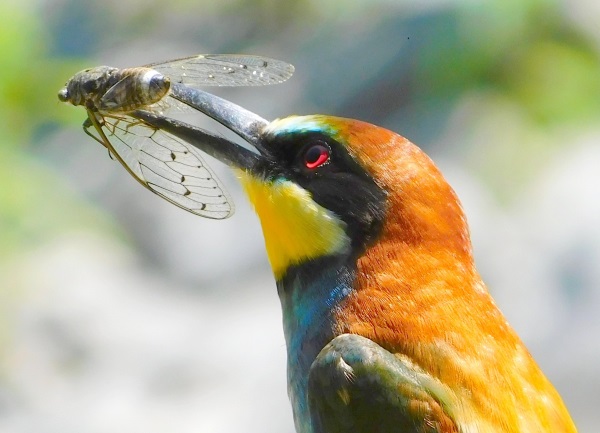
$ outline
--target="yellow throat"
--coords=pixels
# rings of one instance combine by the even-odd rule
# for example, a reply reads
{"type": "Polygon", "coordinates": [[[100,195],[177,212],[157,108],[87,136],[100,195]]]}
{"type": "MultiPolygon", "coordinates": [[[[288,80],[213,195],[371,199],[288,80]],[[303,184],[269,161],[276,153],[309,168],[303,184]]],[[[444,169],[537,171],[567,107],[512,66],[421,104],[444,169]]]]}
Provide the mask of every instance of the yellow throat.
{"type": "Polygon", "coordinates": [[[248,173],[240,171],[238,173],[243,186],[261,221],[267,254],[276,279],[281,279],[289,267],[307,260],[345,251],[350,248],[350,240],[345,232],[345,223],[333,213],[314,202],[309,192],[292,182],[283,179],[265,180],[255,177],[248,173]]]}

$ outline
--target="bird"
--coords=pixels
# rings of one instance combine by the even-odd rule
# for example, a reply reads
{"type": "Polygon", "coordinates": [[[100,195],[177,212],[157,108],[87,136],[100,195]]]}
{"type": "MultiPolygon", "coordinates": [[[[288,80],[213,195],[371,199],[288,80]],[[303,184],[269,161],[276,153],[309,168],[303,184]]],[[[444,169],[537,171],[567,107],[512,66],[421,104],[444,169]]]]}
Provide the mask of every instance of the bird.
{"type": "Polygon", "coordinates": [[[456,194],[429,156],[407,139],[387,129],[358,120],[322,115],[289,116],[269,122],[234,104],[202,91],[178,95],[182,101],[202,111],[248,141],[253,151],[226,139],[213,146],[207,131],[154,113],[138,112],[134,115],[153,127],[180,137],[231,166],[238,176],[262,226],[268,259],[272,268],[283,313],[283,325],[286,342],[288,391],[297,433],[573,433],[577,430],[560,396],[494,302],[475,265],[466,217],[456,194]]]}

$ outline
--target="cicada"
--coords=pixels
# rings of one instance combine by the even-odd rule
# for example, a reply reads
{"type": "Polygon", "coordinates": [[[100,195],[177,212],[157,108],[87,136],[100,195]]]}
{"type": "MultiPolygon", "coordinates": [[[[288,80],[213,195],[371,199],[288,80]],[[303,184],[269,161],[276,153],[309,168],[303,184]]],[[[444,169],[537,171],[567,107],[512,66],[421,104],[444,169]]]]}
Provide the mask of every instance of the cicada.
{"type": "Polygon", "coordinates": [[[281,83],[293,75],[294,67],[286,62],[258,56],[213,54],[209,55],[200,55],[137,67],[121,69],[107,66],[102,66],[86,69],[74,75],[58,93],[59,100],[86,108],[88,115],[82,126],[85,132],[108,149],[110,154],[115,157],[136,180],[151,191],[172,203],[194,214],[213,219],[225,219],[234,213],[233,202],[217,177],[196,148],[185,141],[159,129],[155,128],[131,115],[137,109],[161,114],[171,108],[184,106],[170,94],[173,83],[193,88],[208,86],[257,86],[281,83]]]}

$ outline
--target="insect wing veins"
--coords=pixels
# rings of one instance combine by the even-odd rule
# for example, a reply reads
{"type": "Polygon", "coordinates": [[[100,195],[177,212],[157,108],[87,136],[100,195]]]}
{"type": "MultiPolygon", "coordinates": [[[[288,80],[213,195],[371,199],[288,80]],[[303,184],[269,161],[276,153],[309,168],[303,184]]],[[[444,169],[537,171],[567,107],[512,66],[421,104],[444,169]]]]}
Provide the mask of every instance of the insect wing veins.
{"type": "Polygon", "coordinates": [[[188,57],[161,63],[145,65],[162,73],[173,81],[195,88],[206,86],[258,86],[282,83],[292,76],[294,68],[291,64],[278,60],[259,56],[245,55],[209,54],[188,57]]]}
{"type": "Polygon", "coordinates": [[[90,123],[98,132],[101,138],[96,141],[106,142],[109,149],[127,170],[132,175],[144,186],[171,203],[200,216],[215,219],[223,219],[232,215],[234,211],[233,202],[217,177],[193,146],[159,129],[153,127],[138,119],[125,115],[106,114],[90,119],[90,123]]]}

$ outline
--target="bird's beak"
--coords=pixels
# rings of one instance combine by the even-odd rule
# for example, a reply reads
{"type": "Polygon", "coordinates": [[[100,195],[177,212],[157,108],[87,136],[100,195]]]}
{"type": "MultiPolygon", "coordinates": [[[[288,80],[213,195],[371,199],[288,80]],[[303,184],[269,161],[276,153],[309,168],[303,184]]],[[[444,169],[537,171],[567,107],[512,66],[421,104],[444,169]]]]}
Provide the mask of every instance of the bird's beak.
{"type": "Polygon", "coordinates": [[[250,150],[236,143],[189,124],[157,114],[141,110],[136,111],[132,115],[154,127],[162,130],[185,141],[211,156],[232,167],[255,173],[258,169],[260,161],[267,157],[267,152],[261,143],[262,133],[269,122],[257,115],[235,104],[211,94],[175,83],[171,87],[171,96],[191,107],[205,114],[237,134],[252,146],[256,151],[250,150]]]}

